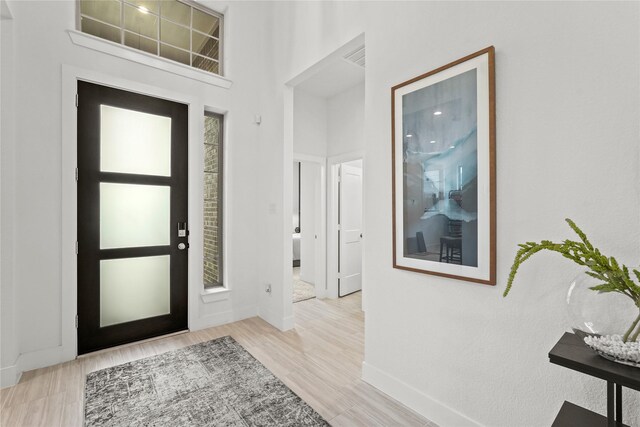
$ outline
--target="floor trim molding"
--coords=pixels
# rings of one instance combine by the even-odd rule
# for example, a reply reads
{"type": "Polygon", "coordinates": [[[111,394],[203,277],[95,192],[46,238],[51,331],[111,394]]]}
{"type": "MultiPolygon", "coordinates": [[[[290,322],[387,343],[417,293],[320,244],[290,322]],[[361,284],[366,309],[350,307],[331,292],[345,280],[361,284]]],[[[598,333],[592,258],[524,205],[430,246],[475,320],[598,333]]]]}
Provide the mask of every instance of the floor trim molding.
{"type": "Polygon", "coordinates": [[[281,329],[284,331],[286,331],[294,328],[294,325],[295,321],[294,316],[289,316],[284,318],[283,317],[282,324],[283,328],[281,329]]]}
{"type": "Polygon", "coordinates": [[[481,424],[469,418],[408,384],[380,369],[365,362],[362,362],[362,380],[368,383],[413,410],[419,414],[441,426],[478,427],[483,427],[481,424]]]}
{"type": "Polygon", "coordinates": [[[294,316],[281,317],[280,313],[275,312],[267,309],[262,309],[258,311],[258,316],[267,322],[281,331],[286,331],[292,329],[294,325],[294,316]]]}
{"type": "Polygon", "coordinates": [[[238,321],[248,318],[258,316],[258,308],[254,305],[250,306],[242,307],[218,313],[206,315],[198,318],[189,325],[189,330],[194,331],[204,329],[238,321]]]}
{"type": "MultiPolygon", "coordinates": [[[[31,370],[51,366],[71,360],[74,358],[73,352],[63,346],[54,347],[20,354],[14,365],[0,369],[0,388],[8,387],[17,384],[22,373],[31,370]]],[[[198,330],[230,323],[248,318],[257,316],[258,312],[256,305],[249,306],[197,318],[196,323],[188,328],[191,330],[198,330]]]]}
{"type": "Polygon", "coordinates": [[[18,369],[16,364],[0,369],[0,388],[4,388],[12,386],[18,383],[19,380],[18,369]]]}
{"type": "Polygon", "coordinates": [[[44,349],[20,354],[20,355],[16,364],[18,367],[20,373],[32,370],[46,367],[71,360],[74,358],[67,357],[64,346],[57,346],[44,349]]]}
{"type": "Polygon", "coordinates": [[[0,388],[12,386],[18,383],[23,372],[46,367],[71,360],[74,358],[69,356],[69,353],[63,345],[34,351],[20,354],[17,359],[14,365],[0,369],[0,388]]]}

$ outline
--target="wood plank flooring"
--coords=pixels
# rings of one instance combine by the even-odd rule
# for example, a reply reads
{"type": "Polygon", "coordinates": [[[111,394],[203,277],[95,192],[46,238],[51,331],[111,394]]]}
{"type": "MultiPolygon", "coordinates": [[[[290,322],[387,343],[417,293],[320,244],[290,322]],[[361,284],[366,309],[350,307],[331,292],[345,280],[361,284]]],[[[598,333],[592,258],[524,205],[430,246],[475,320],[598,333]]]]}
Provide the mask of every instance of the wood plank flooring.
{"type": "Polygon", "coordinates": [[[338,300],[324,300],[312,299],[294,304],[295,329],[283,333],[257,317],[226,325],[102,351],[65,363],[46,368],[25,372],[17,385],[0,390],[0,423],[1,427],[26,426],[83,426],[83,394],[85,377],[87,373],[223,336],[230,335],[334,426],[422,426],[437,427],[432,423],[360,380],[364,348],[364,316],[361,310],[361,294],[357,293],[338,300]]]}

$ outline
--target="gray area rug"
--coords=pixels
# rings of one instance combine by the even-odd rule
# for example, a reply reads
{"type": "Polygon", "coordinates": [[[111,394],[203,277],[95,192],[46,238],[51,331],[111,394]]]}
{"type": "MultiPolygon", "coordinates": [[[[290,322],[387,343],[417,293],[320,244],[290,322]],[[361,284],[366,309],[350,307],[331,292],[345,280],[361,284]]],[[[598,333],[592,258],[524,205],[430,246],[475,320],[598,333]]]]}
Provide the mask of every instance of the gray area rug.
{"type": "Polygon", "coordinates": [[[228,336],[87,374],[85,390],[85,426],[329,426],[326,421],[232,338],[228,336]]]}

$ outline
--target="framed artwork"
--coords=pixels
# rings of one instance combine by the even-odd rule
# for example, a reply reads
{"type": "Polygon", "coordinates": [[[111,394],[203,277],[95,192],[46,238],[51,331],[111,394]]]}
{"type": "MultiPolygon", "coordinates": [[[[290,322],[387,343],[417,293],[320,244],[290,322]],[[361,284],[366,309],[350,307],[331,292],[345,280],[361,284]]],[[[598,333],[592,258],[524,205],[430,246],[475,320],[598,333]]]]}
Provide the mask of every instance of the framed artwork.
{"type": "Polygon", "coordinates": [[[494,47],[489,47],[392,87],[393,264],[395,268],[486,284],[495,285],[496,205],[495,162],[495,96],[494,47]]]}

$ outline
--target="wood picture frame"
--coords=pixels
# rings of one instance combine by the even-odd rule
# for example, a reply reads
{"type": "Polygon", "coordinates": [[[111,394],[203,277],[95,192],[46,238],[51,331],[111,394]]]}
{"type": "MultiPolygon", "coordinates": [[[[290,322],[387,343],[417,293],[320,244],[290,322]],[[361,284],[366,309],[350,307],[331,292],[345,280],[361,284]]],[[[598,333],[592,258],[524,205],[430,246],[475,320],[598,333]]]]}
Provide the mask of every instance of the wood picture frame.
{"type": "Polygon", "coordinates": [[[496,152],[495,99],[495,48],[491,46],[392,87],[391,92],[392,114],[392,176],[393,268],[490,285],[496,284],[496,152]]]}

